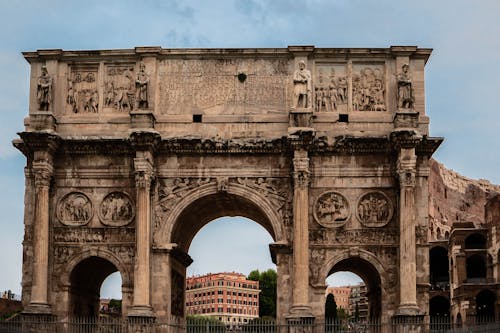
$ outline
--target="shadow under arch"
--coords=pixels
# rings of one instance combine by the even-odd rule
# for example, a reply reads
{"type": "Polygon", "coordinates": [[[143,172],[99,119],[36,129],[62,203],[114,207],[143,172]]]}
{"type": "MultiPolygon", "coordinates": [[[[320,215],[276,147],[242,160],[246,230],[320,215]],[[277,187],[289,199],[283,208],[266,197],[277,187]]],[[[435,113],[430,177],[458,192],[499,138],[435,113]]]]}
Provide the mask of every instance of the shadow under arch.
{"type": "Polygon", "coordinates": [[[384,281],[385,271],[382,265],[376,257],[369,252],[363,250],[355,251],[350,251],[346,250],[333,258],[326,264],[322,270],[322,277],[325,279],[330,275],[340,271],[348,271],[357,275],[362,279],[366,286],[366,296],[368,300],[368,319],[373,320],[380,320],[382,315],[382,299],[384,292],[385,279],[384,281]]]}
{"type": "Polygon", "coordinates": [[[177,248],[187,253],[192,240],[199,230],[204,226],[217,218],[227,216],[240,216],[248,218],[258,223],[267,230],[275,242],[285,242],[284,228],[278,207],[274,205],[262,194],[255,190],[245,186],[231,183],[228,187],[226,191],[218,191],[214,184],[208,184],[200,187],[188,193],[174,208],[166,221],[162,227],[161,234],[162,243],[173,243],[177,244],[177,248]]]}
{"type": "Polygon", "coordinates": [[[131,286],[131,276],[129,271],[126,267],[116,255],[110,251],[99,249],[93,249],[77,254],[68,261],[67,270],[61,275],[60,280],[62,285],[67,286],[69,303],[66,311],[67,315],[77,317],[93,317],[99,314],[100,290],[103,283],[106,278],[113,273],[119,272],[122,279],[122,295],[123,307],[127,304],[126,300],[127,296],[123,291],[124,286],[131,286]]]}

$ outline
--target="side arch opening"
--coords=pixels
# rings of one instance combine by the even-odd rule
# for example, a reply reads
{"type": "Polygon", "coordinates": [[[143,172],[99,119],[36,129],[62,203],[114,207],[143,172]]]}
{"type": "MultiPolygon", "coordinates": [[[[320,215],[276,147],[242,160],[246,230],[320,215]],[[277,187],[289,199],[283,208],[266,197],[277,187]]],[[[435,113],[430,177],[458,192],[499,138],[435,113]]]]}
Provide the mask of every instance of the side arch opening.
{"type": "Polygon", "coordinates": [[[74,317],[98,317],[100,310],[100,292],[102,284],[107,277],[118,270],[114,264],[107,260],[97,256],[91,256],[79,262],[73,269],[70,275],[70,314],[74,317]]]}
{"type": "MultiPolygon", "coordinates": [[[[358,276],[363,282],[350,287],[352,294],[353,290],[357,295],[358,303],[358,312],[359,320],[366,320],[372,322],[379,321],[382,314],[382,306],[381,302],[382,298],[381,280],[380,275],[375,266],[368,261],[360,257],[351,257],[339,261],[332,267],[328,274],[329,277],[338,272],[351,272],[358,276]]],[[[355,316],[356,304],[350,304],[349,315],[353,312],[355,316]]]]}

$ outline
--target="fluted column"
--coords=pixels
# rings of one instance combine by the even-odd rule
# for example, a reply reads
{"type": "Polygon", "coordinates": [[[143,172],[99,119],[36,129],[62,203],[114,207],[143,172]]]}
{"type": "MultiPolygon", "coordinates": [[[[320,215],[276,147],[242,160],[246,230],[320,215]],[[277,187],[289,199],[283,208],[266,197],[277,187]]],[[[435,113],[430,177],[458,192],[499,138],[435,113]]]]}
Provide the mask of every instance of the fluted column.
{"type": "Polygon", "coordinates": [[[399,214],[400,238],[400,301],[398,313],[402,315],[414,315],[418,314],[419,310],[416,297],[417,292],[416,287],[416,250],[415,227],[416,223],[415,218],[415,192],[416,162],[415,147],[411,148],[400,148],[399,153],[397,167],[397,174],[400,186],[399,214]]]}
{"type": "Polygon", "coordinates": [[[136,206],[137,210],[136,219],[136,253],[134,271],[134,281],[133,304],[132,310],[129,314],[135,316],[152,316],[150,292],[150,259],[151,237],[151,211],[150,192],[153,175],[152,155],[148,152],[137,152],[137,156],[134,160],[136,192],[136,206]]]}
{"type": "Polygon", "coordinates": [[[292,294],[293,302],[291,313],[302,316],[309,316],[311,312],[309,304],[309,246],[308,229],[309,207],[309,185],[310,181],[309,160],[307,150],[299,149],[294,151],[293,167],[294,187],[293,212],[293,290],[292,294]]]}
{"type": "Polygon", "coordinates": [[[32,166],[35,182],[35,211],[33,227],[33,271],[30,308],[36,308],[36,312],[44,312],[43,308],[48,308],[48,261],[49,245],[49,195],[50,183],[53,173],[53,169],[51,161],[42,160],[33,162],[32,166]]]}

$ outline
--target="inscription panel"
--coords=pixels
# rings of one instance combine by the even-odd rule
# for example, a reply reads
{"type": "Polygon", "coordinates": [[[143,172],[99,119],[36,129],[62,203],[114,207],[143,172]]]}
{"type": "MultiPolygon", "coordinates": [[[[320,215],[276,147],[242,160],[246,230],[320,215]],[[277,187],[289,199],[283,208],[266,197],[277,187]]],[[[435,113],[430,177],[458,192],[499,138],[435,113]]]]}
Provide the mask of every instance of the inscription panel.
{"type": "Polygon", "coordinates": [[[287,88],[290,84],[289,78],[288,61],[283,59],[269,60],[238,60],[226,59],[224,60],[164,60],[159,69],[160,110],[168,114],[194,113],[202,111],[206,113],[212,111],[219,114],[245,113],[265,109],[272,111],[286,111],[287,88]]]}

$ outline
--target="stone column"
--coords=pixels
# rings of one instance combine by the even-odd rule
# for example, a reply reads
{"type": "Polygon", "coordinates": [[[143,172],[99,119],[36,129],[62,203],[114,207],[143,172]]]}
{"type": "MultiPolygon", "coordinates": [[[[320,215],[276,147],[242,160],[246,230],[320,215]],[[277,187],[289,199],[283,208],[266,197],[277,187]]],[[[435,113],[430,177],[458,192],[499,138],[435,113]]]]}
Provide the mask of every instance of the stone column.
{"type": "Polygon", "coordinates": [[[309,161],[307,151],[303,149],[294,150],[293,168],[294,186],[293,213],[293,285],[292,298],[293,302],[291,310],[291,314],[296,317],[312,317],[309,302],[309,240],[308,231],[309,209],[309,194],[308,192],[310,180],[309,161]]]}
{"type": "Polygon", "coordinates": [[[148,151],[138,151],[134,160],[136,192],[136,206],[137,210],[136,219],[136,252],[134,272],[133,306],[128,315],[137,316],[151,317],[152,313],[150,293],[150,259],[151,237],[151,204],[150,200],[151,196],[150,192],[153,175],[152,153],[148,151]]]}
{"type": "Polygon", "coordinates": [[[415,190],[416,162],[415,147],[410,148],[400,147],[397,165],[397,174],[399,179],[400,189],[399,212],[400,238],[400,302],[398,312],[399,315],[415,315],[419,314],[416,297],[416,262],[415,215],[415,190]]]}
{"type": "Polygon", "coordinates": [[[59,136],[43,132],[23,132],[19,134],[22,140],[22,146],[19,142],[19,147],[23,147],[22,150],[28,158],[28,164],[34,177],[34,197],[27,201],[32,203],[34,208],[32,216],[25,215],[26,220],[31,218],[32,232],[32,247],[33,251],[32,278],[32,285],[29,304],[24,311],[25,314],[41,315],[46,315],[50,314],[51,310],[49,302],[49,290],[48,286],[49,282],[49,248],[50,244],[49,235],[50,222],[49,215],[49,195],[53,171],[53,156],[58,146],[59,136]]]}
{"type": "Polygon", "coordinates": [[[53,167],[51,161],[41,160],[33,162],[32,168],[35,180],[35,207],[33,229],[33,271],[31,297],[28,312],[34,312],[41,313],[50,312],[50,307],[48,303],[48,266],[49,262],[48,258],[49,246],[49,194],[50,184],[53,173],[53,167]]]}

